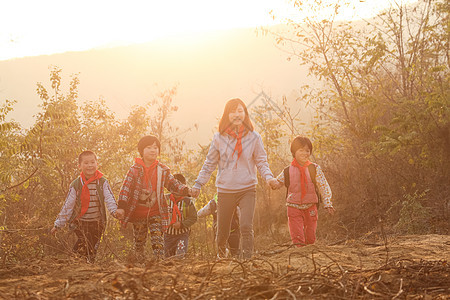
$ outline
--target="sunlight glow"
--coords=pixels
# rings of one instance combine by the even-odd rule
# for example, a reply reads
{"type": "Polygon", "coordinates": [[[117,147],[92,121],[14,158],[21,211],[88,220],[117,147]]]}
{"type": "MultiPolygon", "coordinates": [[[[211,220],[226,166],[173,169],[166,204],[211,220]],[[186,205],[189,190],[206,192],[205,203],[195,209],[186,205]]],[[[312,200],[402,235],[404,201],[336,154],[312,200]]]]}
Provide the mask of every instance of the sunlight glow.
{"type": "MultiPolygon", "coordinates": [[[[81,51],[99,47],[108,47],[146,42],[163,37],[237,28],[273,25],[285,18],[292,18],[296,16],[291,1],[285,0],[230,0],[226,1],[202,0],[181,1],[177,0],[129,0],[125,1],[111,0],[82,0],[78,1],[56,0],[16,0],[14,1],[3,1],[0,5],[0,41],[0,60],[19,57],[58,53],[68,51],[81,51]],[[276,17],[272,19],[271,10],[276,17]]],[[[390,0],[353,0],[356,12],[346,11],[346,18],[367,17],[381,9],[386,8],[390,0]]]]}

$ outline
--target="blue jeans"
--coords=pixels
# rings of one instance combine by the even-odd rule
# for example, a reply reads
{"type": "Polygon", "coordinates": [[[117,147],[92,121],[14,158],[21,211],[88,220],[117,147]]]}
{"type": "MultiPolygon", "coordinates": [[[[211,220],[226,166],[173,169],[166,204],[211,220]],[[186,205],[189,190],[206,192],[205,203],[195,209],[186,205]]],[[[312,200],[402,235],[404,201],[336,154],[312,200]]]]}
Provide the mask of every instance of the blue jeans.
{"type": "Polygon", "coordinates": [[[189,232],[185,232],[185,233],[173,235],[174,234],[169,234],[165,233],[164,236],[164,243],[165,257],[177,256],[184,257],[187,252],[188,248],[188,246],[189,232]]]}

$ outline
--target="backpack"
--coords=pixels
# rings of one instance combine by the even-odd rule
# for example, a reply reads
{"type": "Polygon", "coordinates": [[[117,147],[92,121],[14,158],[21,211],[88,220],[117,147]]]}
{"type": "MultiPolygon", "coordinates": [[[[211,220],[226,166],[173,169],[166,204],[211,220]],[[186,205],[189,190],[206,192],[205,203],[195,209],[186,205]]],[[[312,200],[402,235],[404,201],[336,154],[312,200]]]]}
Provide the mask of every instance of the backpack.
{"type": "MultiPolygon", "coordinates": [[[[317,185],[316,176],[316,165],[312,163],[309,165],[308,166],[308,170],[310,174],[311,179],[314,185],[316,194],[318,198],[318,202],[320,203],[322,198],[317,185]]],[[[283,170],[284,174],[284,182],[286,189],[286,199],[288,195],[288,190],[290,183],[290,178],[289,171],[290,165],[283,170]]]]}
{"type": "MultiPolygon", "coordinates": [[[[181,208],[179,206],[179,209],[181,209],[183,215],[183,219],[184,221],[187,217],[187,210],[188,210],[190,205],[192,202],[191,198],[187,196],[184,196],[182,200],[181,198],[181,202],[180,200],[177,205],[181,204],[181,208]]],[[[167,202],[168,206],[170,210],[169,211],[171,214],[173,211],[173,207],[172,205],[172,209],[170,209],[172,200],[170,199],[170,195],[172,194],[166,194],[164,195],[167,202]]]]}

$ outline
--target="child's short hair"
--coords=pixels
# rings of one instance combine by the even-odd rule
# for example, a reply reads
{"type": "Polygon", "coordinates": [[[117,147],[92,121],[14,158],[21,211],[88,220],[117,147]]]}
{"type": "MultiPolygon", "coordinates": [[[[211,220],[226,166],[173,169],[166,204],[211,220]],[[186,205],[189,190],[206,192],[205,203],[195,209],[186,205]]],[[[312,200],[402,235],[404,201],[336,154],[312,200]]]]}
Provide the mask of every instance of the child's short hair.
{"type": "Polygon", "coordinates": [[[298,135],[300,136],[295,137],[291,144],[290,149],[291,152],[293,157],[295,157],[295,154],[297,150],[305,146],[308,146],[309,149],[311,154],[313,149],[312,143],[309,138],[305,137],[298,135]]]}
{"type": "Polygon", "coordinates": [[[92,156],[91,155],[95,157],[95,160],[97,160],[97,156],[96,155],[93,151],[88,150],[81,152],[78,157],[78,161],[80,165],[84,157],[88,156],[92,156]]]}
{"type": "Polygon", "coordinates": [[[175,179],[177,179],[180,183],[185,184],[186,184],[186,180],[185,178],[182,174],[178,173],[173,175],[175,179]]]}
{"type": "Polygon", "coordinates": [[[152,146],[155,142],[157,146],[160,154],[161,151],[160,150],[161,145],[159,140],[156,136],[150,135],[149,135],[141,138],[138,143],[138,150],[142,158],[143,156],[143,150],[148,146],[152,146]]]}

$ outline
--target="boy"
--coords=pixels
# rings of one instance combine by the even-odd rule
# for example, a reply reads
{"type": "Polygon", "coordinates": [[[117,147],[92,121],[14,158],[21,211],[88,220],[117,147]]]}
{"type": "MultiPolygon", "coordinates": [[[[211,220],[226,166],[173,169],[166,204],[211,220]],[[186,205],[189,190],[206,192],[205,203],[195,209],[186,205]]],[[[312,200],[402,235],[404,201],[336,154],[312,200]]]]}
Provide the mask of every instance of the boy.
{"type": "Polygon", "coordinates": [[[80,154],[78,159],[81,172],[80,176],[70,184],[69,191],[64,204],[57,218],[51,231],[54,236],[67,222],[78,238],[72,250],[86,258],[89,263],[94,262],[100,239],[103,233],[106,222],[106,207],[112,216],[122,218],[123,211],[117,209],[117,205],[109,184],[98,169],[97,157],[93,151],[85,151],[80,154]]]}
{"type": "Polygon", "coordinates": [[[141,138],[137,146],[139,153],[141,157],[135,159],[135,163],[129,170],[124,180],[119,196],[118,208],[125,210],[125,216],[122,223],[125,228],[130,221],[133,225],[134,243],[135,259],[139,262],[144,262],[145,258],[145,254],[144,247],[146,243],[149,229],[150,233],[152,247],[155,258],[159,260],[164,258],[164,253],[163,234],[167,229],[169,225],[169,211],[167,203],[164,197],[164,188],[181,196],[186,196],[190,194],[190,189],[186,186],[175,179],[170,173],[170,169],[156,159],[160,153],[161,144],[157,137],[149,135],[141,138]]]}
{"type": "Polygon", "coordinates": [[[299,247],[309,244],[314,244],[316,237],[316,232],[318,216],[317,207],[319,200],[318,193],[323,199],[324,206],[329,214],[333,214],[334,210],[331,200],[332,195],[330,187],[319,165],[310,162],[309,158],[312,153],[312,143],[307,137],[297,136],[291,144],[290,150],[294,159],[290,165],[281,172],[277,178],[278,184],[272,187],[273,189],[280,188],[283,184],[287,187],[286,201],[289,230],[293,244],[299,247]]]}
{"type": "MultiPolygon", "coordinates": [[[[239,207],[236,207],[236,210],[234,211],[231,223],[230,235],[227,241],[228,246],[231,256],[238,258],[240,257],[240,235],[239,212],[239,207]]],[[[208,202],[205,206],[198,211],[197,216],[200,217],[205,217],[209,215],[213,215],[213,226],[214,236],[216,240],[217,228],[217,194],[215,194],[213,199],[208,202]]]]}
{"type": "MultiPolygon", "coordinates": [[[[167,201],[169,208],[169,212],[171,216],[171,220],[168,229],[164,234],[165,252],[166,257],[176,256],[182,258],[184,257],[187,252],[188,246],[188,241],[190,232],[190,228],[197,220],[197,212],[194,204],[191,198],[177,195],[176,193],[172,193],[166,196],[167,201]]],[[[186,184],[186,178],[181,174],[175,174],[173,177],[183,184],[186,184]]]]}

